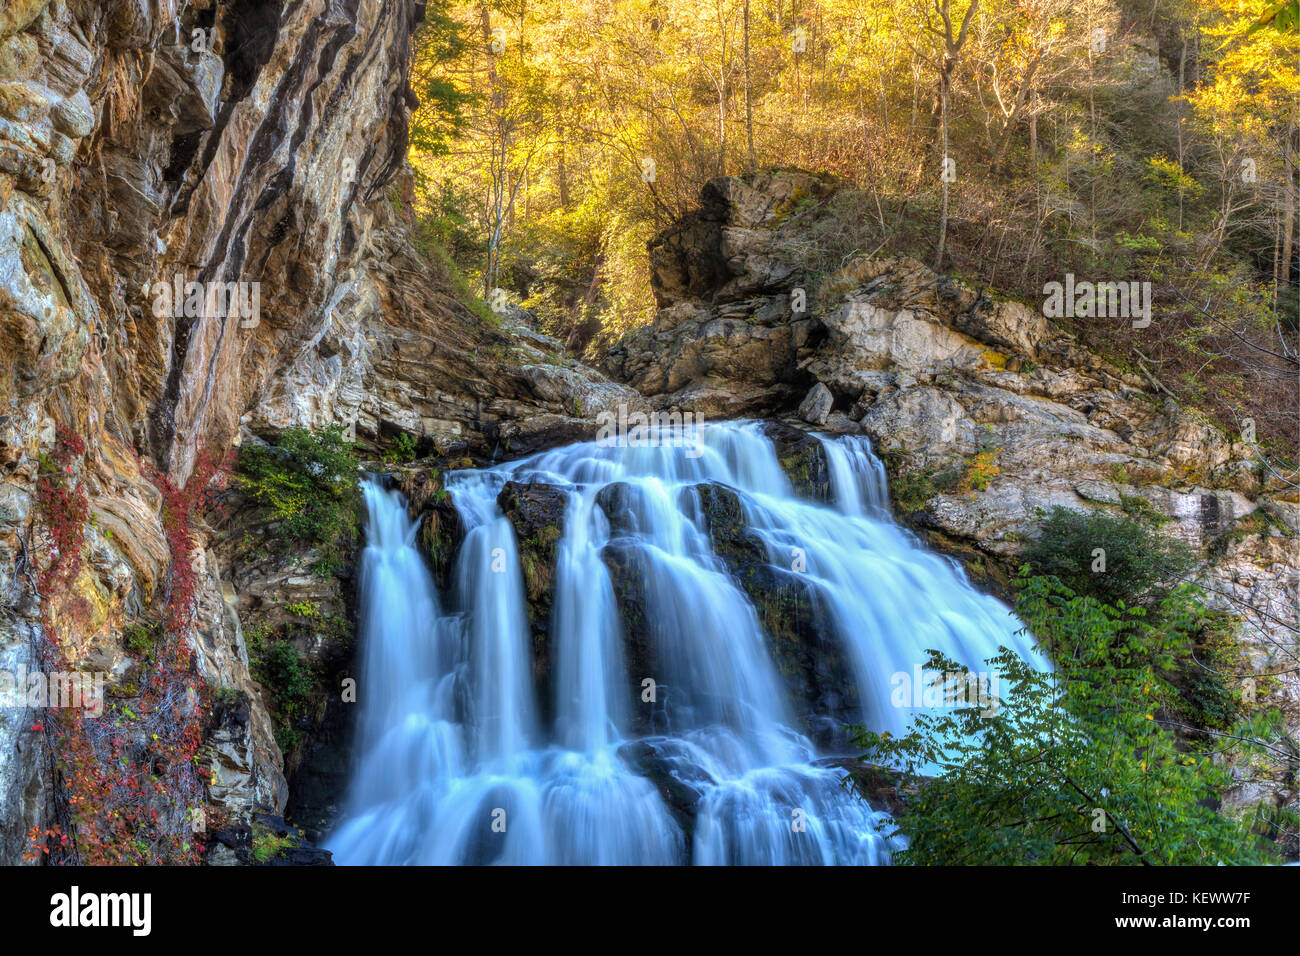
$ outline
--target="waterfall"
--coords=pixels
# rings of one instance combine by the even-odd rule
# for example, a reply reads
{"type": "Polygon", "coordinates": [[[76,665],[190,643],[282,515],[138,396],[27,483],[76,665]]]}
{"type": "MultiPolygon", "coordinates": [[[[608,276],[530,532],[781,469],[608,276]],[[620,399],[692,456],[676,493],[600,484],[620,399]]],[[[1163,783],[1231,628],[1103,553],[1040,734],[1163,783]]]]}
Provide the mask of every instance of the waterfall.
{"type": "Polygon", "coordinates": [[[325,842],[339,864],[884,864],[899,845],[886,814],[853,794],[833,756],[848,753],[845,724],[903,733],[917,709],[911,694],[898,694],[899,674],[910,678],[932,647],[978,672],[1002,644],[1029,658],[1034,648],[1004,604],[971,588],[956,563],[925,550],[890,518],[884,469],[865,438],[822,436],[833,500],[824,504],[797,498],[759,422],[704,425],[693,444],[579,443],[492,468],[450,473],[445,482],[466,529],[449,594],[440,596],[415,546],[416,528],[399,493],[366,481],[367,539],[360,566],[361,673],[358,759],[342,822],[325,842]],[[711,487],[736,496],[764,578],[798,596],[796,610],[812,619],[819,654],[844,664],[838,681],[816,680],[822,714],[791,694],[789,660],[779,658],[764,607],[747,592],[711,538],[706,494],[711,487]],[[551,628],[550,701],[537,700],[524,581],[513,529],[496,502],[506,481],[558,485],[568,497],[557,555],[551,628]],[[638,672],[607,558],[612,550],[627,557],[640,597],[641,650],[653,659],[653,673],[638,672]]]}

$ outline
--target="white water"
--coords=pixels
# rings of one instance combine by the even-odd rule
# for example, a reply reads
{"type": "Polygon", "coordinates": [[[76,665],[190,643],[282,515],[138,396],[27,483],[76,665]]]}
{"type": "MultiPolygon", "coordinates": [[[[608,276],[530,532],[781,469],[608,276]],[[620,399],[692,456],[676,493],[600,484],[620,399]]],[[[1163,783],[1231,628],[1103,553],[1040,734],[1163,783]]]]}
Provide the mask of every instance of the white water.
{"type": "Polygon", "coordinates": [[[953,562],[922,549],[890,519],[883,468],[863,438],[825,439],[834,499],[832,508],[797,499],[757,423],[704,426],[696,448],[574,445],[487,470],[452,473],[446,482],[468,531],[458,557],[453,592],[441,600],[414,544],[415,529],[398,494],[367,482],[368,544],[361,558],[362,665],[359,761],[342,824],[325,843],[340,864],[701,864],[885,864],[894,846],[886,817],[849,792],[843,771],[813,762],[824,755],[802,734],[755,609],[713,552],[688,485],[715,480],[739,492],[749,527],[760,536],[775,567],[797,570],[814,588],[830,635],[844,650],[861,706],[854,719],[875,730],[904,731],[914,710],[891,705],[891,676],[912,671],[933,647],[977,671],[1004,644],[1029,657],[1032,648],[1005,606],[971,588],[953,562]],[[553,726],[542,726],[532,676],[531,640],[514,532],[495,501],[506,480],[564,485],[571,495],[559,549],[552,629],[553,726]],[[644,581],[647,628],[657,656],[657,673],[630,674],[613,584],[601,556],[612,532],[596,495],[613,481],[629,485],[617,543],[635,553],[644,581]],[[649,749],[673,777],[699,795],[689,837],[652,782],[628,766],[636,749],[649,749]],[[633,742],[638,707],[654,731],[653,737],[633,742]],[[642,702],[643,679],[655,680],[656,701],[642,702]]]}

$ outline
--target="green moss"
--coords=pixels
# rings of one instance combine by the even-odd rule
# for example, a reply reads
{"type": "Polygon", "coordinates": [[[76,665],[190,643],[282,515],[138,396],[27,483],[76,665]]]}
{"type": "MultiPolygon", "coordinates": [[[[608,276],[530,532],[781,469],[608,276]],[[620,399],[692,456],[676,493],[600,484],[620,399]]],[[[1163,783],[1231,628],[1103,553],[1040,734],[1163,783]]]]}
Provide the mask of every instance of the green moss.
{"type": "Polygon", "coordinates": [[[1158,528],[1169,522],[1170,518],[1154,509],[1146,498],[1121,494],[1121,508],[1130,518],[1152,527],[1158,528]]]}
{"type": "Polygon", "coordinates": [[[301,838],[292,834],[281,836],[274,833],[262,823],[254,822],[252,828],[252,855],[255,862],[264,864],[270,861],[287,849],[298,847],[301,843],[301,838]]]}

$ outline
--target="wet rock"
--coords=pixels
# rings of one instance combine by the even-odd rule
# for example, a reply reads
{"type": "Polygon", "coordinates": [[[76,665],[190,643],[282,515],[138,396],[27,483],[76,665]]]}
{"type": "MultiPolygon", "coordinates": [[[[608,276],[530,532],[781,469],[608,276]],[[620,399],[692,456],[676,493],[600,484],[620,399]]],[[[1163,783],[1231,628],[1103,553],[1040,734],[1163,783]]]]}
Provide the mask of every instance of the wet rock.
{"type": "Polygon", "coordinates": [[[775,564],[763,542],[749,528],[736,492],[713,482],[687,488],[682,494],[693,496],[714,549],[755,607],[779,674],[795,706],[801,726],[822,747],[842,746],[846,741],[844,727],[859,712],[855,677],[816,587],[802,574],[775,564]]]}
{"type": "Polygon", "coordinates": [[[569,496],[568,490],[562,487],[537,483],[526,484],[509,480],[498,495],[498,504],[513,526],[517,540],[526,593],[534,629],[545,633],[549,627],[559,542],[562,537],[569,496]]]}
{"type": "Polygon", "coordinates": [[[688,855],[690,850],[699,803],[705,792],[717,783],[706,771],[684,756],[681,741],[663,737],[650,737],[627,742],[618,748],[617,754],[631,770],[649,779],[654,785],[665,805],[683,831],[688,855]]]}
{"type": "Polygon", "coordinates": [[[496,502],[514,527],[532,635],[532,674],[538,700],[547,714],[554,697],[552,688],[554,644],[551,630],[559,544],[562,537],[569,498],[568,489],[540,483],[525,484],[509,480],[503,487],[496,502]]]}
{"type": "Polygon", "coordinates": [[[421,467],[401,471],[397,485],[408,500],[410,514],[420,519],[419,540],[429,558],[436,585],[444,591],[451,586],[451,575],[466,531],[451,493],[444,487],[443,472],[437,469],[421,467]]]}
{"type": "MultiPolygon", "coordinates": [[[[643,551],[631,538],[613,538],[602,550],[601,557],[609,573],[624,639],[623,654],[626,684],[631,694],[645,678],[661,673],[658,649],[648,606],[646,583],[647,560],[643,551]]],[[[637,696],[632,711],[632,731],[636,736],[669,730],[665,709],[666,701],[661,694],[655,702],[642,703],[637,696]]]]}
{"type": "Polygon", "coordinates": [[[758,535],[749,529],[743,506],[735,490],[718,483],[710,482],[690,486],[681,492],[682,508],[689,514],[693,512],[698,515],[716,550],[730,563],[749,565],[767,560],[767,549],[758,535]]]}
{"type": "Polygon", "coordinates": [[[773,443],[779,464],[789,478],[796,494],[804,498],[817,501],[829,501],[831,496],[829,466],[821,440],[806,431],[783,422],[773,421],[764,424],[764,433],[773,443]]]}
{"type": "Polygon", "coordinates": [[[604,486],[597,492],[595,502],[607,518],[611,536],[652,531],[650,527],[644,527],[648,518],[644,493],[640,487],[623,482],[614,482],[604,486]]]}
{"type": "Polygon", "coordinates": [[[208,862],[215,865],[312,866],[333,866],[331,851],[312,846],[301,831],[277,815],[266,813],[254,813],[250,823],[240,823],[218,829],[213,835],[214,843],[208,854],[208,862]]]}

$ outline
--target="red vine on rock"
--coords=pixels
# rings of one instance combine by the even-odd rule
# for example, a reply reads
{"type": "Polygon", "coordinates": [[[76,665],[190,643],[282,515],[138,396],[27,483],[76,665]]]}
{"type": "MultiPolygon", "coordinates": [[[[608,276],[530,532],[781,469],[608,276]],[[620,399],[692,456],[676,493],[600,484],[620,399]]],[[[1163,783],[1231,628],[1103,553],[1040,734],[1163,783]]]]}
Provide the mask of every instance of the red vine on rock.
{"type": "Polygon", "coordinates": [[[178,489],[168,476],[149,465],[144,465],[145,474],[163,495],[163,524],[171,556],[170,589],[168,604],[168,629],[174,631],[187,631],[193,623],[197,576],[192,563],[193,541],[191,523],[194,516],[207,508],[216,494],[224,488],[234,459],[231,454],[219,460],[203,453],[198,456],[191,475],[182,488],[178,489]]]}
{"type": "MultiPolygon", "coordinates": [[[[140,664],[140,679],[133,695],[106,700],[102,715],[95,719],[71,709],[49,708],[43,727],[58,770],[56,785],[63,806],[62,825],[32,828],[26,859],[95,865],[145,863],[198,863],[203,849],[193,817],[206,804],[206,787],[199,766],[206,712],[190,639],[195,619],[197,574],[194,570],[192,521],[224,484],[230,461],[202,456],[182,489],[154,467],[141,462],[141,470],[163,494],[163,524],[170,555],[166,614],[157,641],[140,664]]],[[[86,512],[83,491],[68,493],[61,483],[50,482],[47,513],[58,550],[56,561],[42,578],[43,606],[54,596],[45,586],[68,583],[79,570],[86,512]]],[[[84,442],[63,434],[54,459],[62,469],[84,450],[84,442]]],[[[47,632],[57,647],[59,643],[47,619],[47,632]]]]}
{"type": "MultiPolygon", "coordinates": [[[[54,597],[63,598],[81,570],[85,528],[89,513],[88,497],[83,483],[77,475],[78,465],[85,452],[84,439],[63,426],[58,426],[54,450],[42,459],[37,481],[37,501],[53,542],[50,561],[38,578],[37,590],[43,596],[42,609],[45,638],[55,651],[61,648],[54,612],[54,597]]],[[[72,619],[70,625],[82,624],[89,610],[83,597],[73,594],[64,604],[72,619]]],[[[56,655],[42,654],[56,657],[62,662],[62,652],[56,655]]]]}

